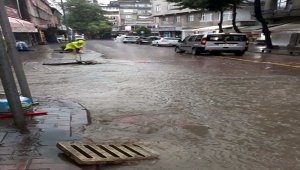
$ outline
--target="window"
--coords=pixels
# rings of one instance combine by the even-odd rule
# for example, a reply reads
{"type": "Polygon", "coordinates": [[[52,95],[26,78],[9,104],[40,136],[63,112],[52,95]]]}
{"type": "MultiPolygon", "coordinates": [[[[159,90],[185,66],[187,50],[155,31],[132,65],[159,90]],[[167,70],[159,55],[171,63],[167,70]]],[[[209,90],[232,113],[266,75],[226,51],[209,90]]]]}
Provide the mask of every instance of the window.
{"type": "Polygon", "coordinates": [[[277,0],[277,9],[285,9],[287,7],[288,1],[289,0],[277,0]]]}
{"type": "Polygon", "coordinates": [[[226,11],[223,13],[223,17],[224,21],[228,20],[232,20],[232,11],[226,11]]]}
{"type": "Polygon", "coordinates": [[[126,15],[126,17],[125,15],[126,19],[131,19],[133,17],[130,15],[126,15]]]}
{"type": "Polygon", "coordinates": [[[244,35],[234,35],[218,34],[214,34],[212,35],[208,35],[207,37],[207,41],[246,41],[247,39],[248,38],[244,35]]]}
{"type": "Polygon", "coordinates": [[[168,22],[168,17],[163,17],[162,20],[166,22],[168,22]]]}
{"type": "Polygon", "coordinates": [[[195,40],[196,42],[200,42],[203,36],[204,35],[198,35],[195,40]]]}
{"type": "Polygon", "coordinates": [[[188,40],[189,42],[193,41],[193,40],[195,37],[196,36],[191,36],[188,40]]]}
{"type": "Polygon", "coordinates": [[[134,12],[133,9],[124,9],[123,12],[126,13],[133,13],[134,12]]]}
{"type": "Polygon", "coordinates": [[[181,16],[177,16],[176,19],[177,24],[178,23],[181,22],[181,16]]]}
{"type": "Polygon", "coordinates": [[[188,15],[188,21],[190,22],[194,21],[194,15],[188,15]]]}
{"type": "Polygon", "coordinates": [[[136,6],[141,7],[146,7],[146,4],[139,4],[136,6]]]}
{"type": "Polygon", "coordinates": [[[168,3],[167,9],[170,10],[177,8],[176,7],[174,3],[170,3],[169,5],[168,3]]]}
{"type": "Polygon", "coordinates": [[[159,12],[161,10],[161,6],[160,5],[156,5],[156,12],[159,12]]]}
{"type": "Polygon", "coordinates": [[[201,17],[201,20],[199,21],[204,22],[212,21],[212,13],[203,13],[201,17]]]}

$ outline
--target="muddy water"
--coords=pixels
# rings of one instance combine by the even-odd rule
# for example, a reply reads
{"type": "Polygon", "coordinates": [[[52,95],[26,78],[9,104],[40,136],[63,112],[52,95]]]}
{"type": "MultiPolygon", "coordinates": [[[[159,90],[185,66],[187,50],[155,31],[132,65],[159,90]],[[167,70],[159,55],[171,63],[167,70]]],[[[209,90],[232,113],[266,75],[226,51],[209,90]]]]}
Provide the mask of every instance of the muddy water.
{"type": "MultiPolygon", "coordinates": [[[[90,110],[91,114],[92,124],[87,126],[82,134],[86,138],[97,143],[108,141],[139,141],[148,143],[161,154],[159,160],[146,161],[112,166],[105,166],[100,169],[187,169],[191,170],[204,169],[260,169],[300,169],[300,103],[300,71],[292,68],[241,62],[218,58],[213,56],[195,57],[185,54],[180,55],[174,54],[172,48],[160,48],[148,46],[140,46],[132,44],[116,44],[112,42],[103,42],[93,41],[88,43],[87,48],[104,53],[107,63],[100,65],[53,67],[37,67],[38,71],[30,73],[31,83],[35,88],[34,93],[77,100],[90,110]],[[39,82],[33,79],[39,77],[39,82]]],[[[244,57],[248,58],[257,57],[249,53],[244,57]]],[[[295,62],[300,63],[296,58],[295,62]]]]}

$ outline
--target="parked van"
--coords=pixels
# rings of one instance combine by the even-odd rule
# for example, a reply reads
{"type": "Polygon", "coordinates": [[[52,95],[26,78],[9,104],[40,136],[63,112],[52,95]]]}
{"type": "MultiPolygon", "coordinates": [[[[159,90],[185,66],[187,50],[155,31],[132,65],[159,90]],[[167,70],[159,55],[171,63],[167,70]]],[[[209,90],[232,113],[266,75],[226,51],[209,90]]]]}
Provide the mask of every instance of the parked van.
{"type": "Polygon", "coordinates": [[[237,56],[242,56],[248,49],[248,39],[246,35],[247,34],[237,33],[210,33],[206,34],[197,34],[188,36],[176,46],[175,51],[175,52],[180,53],[184,52],[191,53],[194,55],[196,55],[200,53],[204,53],[208,52],[214,54],[218,54],[222,52],[229,53],[233,53],[237,56]]]}

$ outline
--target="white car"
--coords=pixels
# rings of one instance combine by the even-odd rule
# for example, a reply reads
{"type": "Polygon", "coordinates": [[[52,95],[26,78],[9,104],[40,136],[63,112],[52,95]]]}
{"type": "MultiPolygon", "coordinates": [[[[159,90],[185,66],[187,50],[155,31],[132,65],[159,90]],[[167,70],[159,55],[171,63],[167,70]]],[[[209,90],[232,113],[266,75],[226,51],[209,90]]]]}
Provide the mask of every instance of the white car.
{"type": "Polygon", "coordinates": [[[63,35],[58,35],[56,36],[57,38],[58,43],[65,42],[69,41],[68,40],[68,38],[67,38],[63,35]]]}
{"type": "Polygon", "coordinates": [[[85,40],[85,39],[83,35],[75,35],[75,41],[82,40],[86,41],[85,40]]]}
{"type": "Polygon", "coordinates": [[[151,45],[160,46],[176,46],[178,43],[180,39],[181,38],[177,38],[163,37],[165,38],[160,38],[162,39],[152,41],[151,45]]]}
{"type": "Polygon", "coordinates": [[[139,36],[126,36],[125,38],[124,36],[123,43],[136,43],[139,38],[139,36]]]}

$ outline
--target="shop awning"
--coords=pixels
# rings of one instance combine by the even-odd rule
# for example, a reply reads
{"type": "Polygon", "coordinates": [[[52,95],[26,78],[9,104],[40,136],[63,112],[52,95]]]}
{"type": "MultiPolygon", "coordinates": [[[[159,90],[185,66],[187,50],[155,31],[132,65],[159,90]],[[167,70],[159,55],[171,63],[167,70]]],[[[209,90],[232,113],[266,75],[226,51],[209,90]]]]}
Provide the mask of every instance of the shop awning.
{"type": "Polygon", "coordinates": [[[8,16],[9,20],[12,30],[12,32],[38,32],[34,25],[31,23],[27,21],[15,18],[9,17],[8,16]]]}

